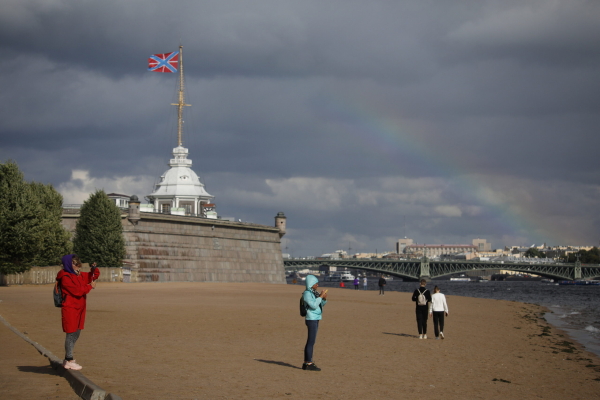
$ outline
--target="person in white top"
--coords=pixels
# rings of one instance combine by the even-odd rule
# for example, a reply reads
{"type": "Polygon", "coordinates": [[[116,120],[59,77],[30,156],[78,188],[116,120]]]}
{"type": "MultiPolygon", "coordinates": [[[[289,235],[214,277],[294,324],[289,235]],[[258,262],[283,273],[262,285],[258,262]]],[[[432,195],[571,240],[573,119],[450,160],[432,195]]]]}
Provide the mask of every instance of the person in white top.
{"type": "Polygon", "coordinates": [[[448,308],[446,300],[445,295],[441,293],[439,287],[435,285],[434,292],[430,305],[429,310],[430,316],[433,316],[434,331],[435,335],[435,339],[444,339],[444,335],[443,331],[444,327],[444,317],[448,315],[448,308]]]}

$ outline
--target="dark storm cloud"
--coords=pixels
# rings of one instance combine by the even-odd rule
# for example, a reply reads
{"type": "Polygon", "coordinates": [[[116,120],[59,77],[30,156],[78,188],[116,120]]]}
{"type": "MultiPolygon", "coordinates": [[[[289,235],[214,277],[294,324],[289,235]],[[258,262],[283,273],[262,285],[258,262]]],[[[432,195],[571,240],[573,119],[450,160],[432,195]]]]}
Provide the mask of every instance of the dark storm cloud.
{"type": "Polygon", "coordinates": [[[394,240],[406,233],[420,242],[468,243],[473,237],[486,237],[496,246],[547,242],[571,244],[596,242],[600,221],[588,217],[598,209],[600,167],[598,163],[600,84],[597,71],[600,58],[600,5],[589,1],[502,1],[442,2],[332,1],[324,2],[122,1],[82,2],[78,1],[6,0],[0,12],[0,47],[4,56],[0,63],[0,160],[16,159],[28,179],[54,183],[70,201],[81,201],[94,188],[135,191],[140,198],[149,193],[153,183],[166,169],[175,140],[175,75],[146,72],[148,55],[176,50],[180,40],[185,45],[186,101],[194,105],[185,114],[184,144],[209,193],[217,196],[219,214],[270,225],[277,210],[289,216],[288,245],[312,255],[352,246],[356,251],[392,250],[394,240]]]}

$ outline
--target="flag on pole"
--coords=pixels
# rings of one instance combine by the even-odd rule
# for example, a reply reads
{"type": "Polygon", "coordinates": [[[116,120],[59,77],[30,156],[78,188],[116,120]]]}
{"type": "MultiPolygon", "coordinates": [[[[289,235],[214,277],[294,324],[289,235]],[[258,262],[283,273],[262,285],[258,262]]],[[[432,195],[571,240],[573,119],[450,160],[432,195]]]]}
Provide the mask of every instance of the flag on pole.
{"type": "Polygon", "coordinates": [[[148,60],[148,70],[154,72],[160,72],[173,73],[177,72],[178,65],[179,51],[169,53],[151,55],[148,60]]]}

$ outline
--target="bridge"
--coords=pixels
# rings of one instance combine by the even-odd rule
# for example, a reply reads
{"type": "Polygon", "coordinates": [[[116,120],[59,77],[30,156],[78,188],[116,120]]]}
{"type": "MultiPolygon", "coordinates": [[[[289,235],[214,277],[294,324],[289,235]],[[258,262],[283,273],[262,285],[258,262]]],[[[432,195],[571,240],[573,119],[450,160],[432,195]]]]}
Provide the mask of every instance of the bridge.
{"type": "Polygon", "coordinates": [[[549,278],[561,280],[572,280],[589,279],[600,277],[600,265],[583,265],[579,261],[573,264],[560,263],[554,264],[546,264],[530,262],[502,262],[474,261],[432,261],[427,258],[406,260],[372,259],[350,259],[328,260],[284,259],[284,266],[286,270],[314,269],[321,266],[340,267],[369,271],[416,280],[437,278],[442,276],[479,270],[500,269],[538,275],[549,278]]]}

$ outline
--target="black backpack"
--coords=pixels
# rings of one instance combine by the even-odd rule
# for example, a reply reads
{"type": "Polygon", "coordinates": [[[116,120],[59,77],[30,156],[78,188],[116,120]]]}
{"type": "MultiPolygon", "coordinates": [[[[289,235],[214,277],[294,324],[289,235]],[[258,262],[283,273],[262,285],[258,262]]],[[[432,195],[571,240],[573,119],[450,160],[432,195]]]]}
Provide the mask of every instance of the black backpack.
{"type": "Polygon", "coordinates": [[[303,298],[303,293],[300,299],[300,316],[302,317],[306,317],[307,313],[306,305],[303,298]]]}
{"type": "Polygon", "coordinates": [[[54,302],[55,307],[61,307],[63,306],[64,298],[63,298],[61,286],[60,286],[58,281],[57,281],[54,288],[53,292],[53,296],[54,302]]]}

